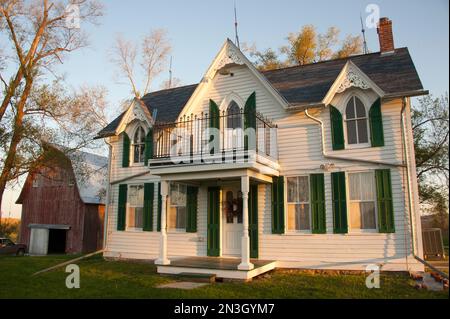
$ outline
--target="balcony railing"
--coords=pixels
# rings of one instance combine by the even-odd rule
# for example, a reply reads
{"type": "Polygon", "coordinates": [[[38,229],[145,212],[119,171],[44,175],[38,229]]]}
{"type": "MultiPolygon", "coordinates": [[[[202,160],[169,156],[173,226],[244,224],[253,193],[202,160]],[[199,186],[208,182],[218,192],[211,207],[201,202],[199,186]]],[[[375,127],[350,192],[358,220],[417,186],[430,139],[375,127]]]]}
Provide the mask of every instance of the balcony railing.
{"type": "Polygon", "coordinates": [[[212,159],[216,162],[247,160],[251,156],[259,155],[276,161],[278,157],[277,148],[277,126],[258,112],[250,114],[241,109],[234,112],[223,112],[213,117],[206,113],[202,113],[198,115],[183,116],[178,122],[170,123],[156,123],[153,127],[153,163],[163,162],[188,163],[198,162],[205,163],[212,159]]]}

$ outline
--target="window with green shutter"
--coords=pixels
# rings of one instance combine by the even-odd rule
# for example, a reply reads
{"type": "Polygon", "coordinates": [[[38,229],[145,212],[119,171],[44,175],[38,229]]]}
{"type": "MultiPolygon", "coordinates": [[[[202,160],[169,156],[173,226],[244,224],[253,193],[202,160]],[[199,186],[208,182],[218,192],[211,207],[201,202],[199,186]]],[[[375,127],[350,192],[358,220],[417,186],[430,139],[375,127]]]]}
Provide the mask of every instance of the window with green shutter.
{"type": "Polygon", "coordinates": [[[120,184],[119,187],[118,207],[117,224],[117,230],[120,231],[125,231],[126,212],[127,198],[127,194],[128,186],[125,184],[120,184]]]}
{"type": "Polygon", "coordinates": [[[384,139],[383,122],[381,108],[381,100],[379,97],[371,107],[369,113],[370,130],[371,136],[371,147],[380,147],[384,146],[384,139]]]}
{"type": "Polygon", "coordinates": [[[272,234],[284,234],[285,230],[284,204],[284,177],[280,176],[278,177],[274,176],[272,186],[272,234]]]}
{"type": "Polygon", "coordinates": [[[332,184],[332,201],[333,213],[334,233],[348,233],[347,213],[346,192],[345,172],[335,172],[331,174],[332,184]]]}
{"type": "Polygon", "coordinates": [[[153,218],[154,196],[154,183],[145,183],[144,186],[144,198],[143,219],[143,230],[146,231],[153,231],[153,218]]]}
{"type": "Polygon", "coordinates": [[[329,106],[330,112],[331,129],[332,141],[332,149],[335,150],[343,150],[345,147],[344,135],[343,126],[343,118],[341,113],[338,109],[331,105],[329,106]]]}
{"type": "Polygon", "coordinates": [[[188,186],[187,187],[187,198],[186,202],[187,206],[187,215],[186,232],[193,233],[197,232],[197,220],[198,202],[197,204],[198,198],[198,187],[188,186]]]}
{"type": "Polygon", "coordinates": [[[322,234],[326,233],[326,220],[325,197],[324,174],[311,174],[310,177],[310,192],[312,225],[312,233],[318,234],[322,234]]]}
{"type": "Polygon", "coordinates": [[[394,233],[395,231],[394,215],[393,206],[392,190],[391,179],[391,173],[389,169],[385,169],[381,170],[376,170],[375,173],[377,196],[378,221],[380,233],[394,233]]]}
{"type": "Polygon", "coordinates": [[[153,128],[150,128],[149,131],[146,136],[145,143],[145,164],[147,167],[149,159],[152,159],[153,157],[153,128]]]}
{"type": "Polygon", "coordinates": [[[120,135],[122,135],[122,139],[123,143],[122,148],[122,167],[129,167],[130,161],[130,139],[128,135],[124,132],[120,135]]]}

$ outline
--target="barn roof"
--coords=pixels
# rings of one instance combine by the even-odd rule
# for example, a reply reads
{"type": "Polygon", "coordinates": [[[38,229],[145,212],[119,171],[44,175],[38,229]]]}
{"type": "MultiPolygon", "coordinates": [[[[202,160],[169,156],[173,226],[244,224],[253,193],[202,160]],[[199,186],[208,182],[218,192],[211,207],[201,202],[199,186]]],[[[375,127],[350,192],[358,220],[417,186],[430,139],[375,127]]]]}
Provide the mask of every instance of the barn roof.
{"type": "Polygon", "coordinates": [[[84,203],[89,204],[105,204],[105,193],[107,185],[107,174],[108,158],[94,154],[81,151],[76,151],[68,155],[71,160],[80,196],[84,203]]]}
{"type": "MultiPolygon", "coordinates": [[[[288,103],[288,107],[294,107],[304,105],[320,104],[348,61],[352,62],[388,95],[402,94],[406,96],[411,95],[415,92],[423,92],[423,87],[411,57],[407,48],[398,48],[391,54],[381,54],[380,52],[353,56],[345,58],[326,61],[300,66],[296,66],[260,72],[288,103]]],[[[177,88],[149,93],[141,99],[153,115],[156,109],[156,121],[167,122],[175,121],[199,84],[195,84],[177,88]]],[[[125,113],[123,113],[97,134],[97,139],[114,135],[125,113]]]]}
{"type": "MultiPolygon", "coordinates": [[[[69,159],[75,178],[81,200],[86,204],[105,204],[105,195],[107,184],[107,173],[108,159],[102,156],[82,151],[77,150],[69,152],[64,156],[69,159]]],[[[16,202],[18,204],[22,204],[23,198],[25,196],[26,186],[24,186],[16,202]]],[[[53,145],[52,146],[64,154],[61,150],[64,147],[53,145]]],[[[31,174],[29,174],[25,185],[27,184],[31,174]]]]}

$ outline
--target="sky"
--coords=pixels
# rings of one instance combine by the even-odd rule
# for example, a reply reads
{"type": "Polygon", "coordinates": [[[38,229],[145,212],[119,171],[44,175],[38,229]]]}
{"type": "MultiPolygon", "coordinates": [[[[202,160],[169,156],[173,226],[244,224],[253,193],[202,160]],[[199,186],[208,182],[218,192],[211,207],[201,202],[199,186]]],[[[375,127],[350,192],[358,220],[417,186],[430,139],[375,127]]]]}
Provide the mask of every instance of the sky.
{"type": "MultiPolygon", "coordinates": [[[[107,88],[109,105],[110,110],[117,110],[121,101],[130,97],[130,91],[128,86],[118,81],[114,66],[111,62],[111,48],[118,33],[128,39],[137,41],[152,29],[163,28],[167,30],[173,49],[173,76],[179,78],[184,85],[198,83],[227,37],[234,40],[234,0],[209,1],[205,0],[172,0],[160,1],[138,0],[104,0],[105,15],[99,19],[100,25],[94,26],[81,24],[82,30],[89,34],[90,46],[71,54],[58,68],[58,72],[65,74],[66,82],[75,89],[83,85],[101,85],[107,88]]],[[[332,1],[318,0],[310,1],[288,0],[269,1],[263,0],[236,0],[240,41],[256,45],[258,49],[277,48],[286,44],[286,38],[289,33],[298,31],[303,25],[312,24],[317,27],[317,32],[324,32],[331,26],[339,27],[342,36],[349,34],[361,34],[360,14],[365,21],[367,4],[376,4],[380,9],[380,15],[389,17],[393,22],[394,41],[396,47],[408,47],[424,87],[435,95],[441,95],[449,91],[449,0],[394,0],[370,1],[350,0],[332,1]]],[[[2,208],[5,217],[20,217],[20,205],[13,205],[20,189],[16,189],[6,193],[2,208]]],[[[375,29],[367,29],[366,33],[369,50],[374,52],[379,50],[378,37],[375,29]]],[[[152,90],[159,89],[161,82],[169,78],[166,71],[153,83],[152,90]]],[[[119,115],[111,111],[111,116],[119,115]]]]}

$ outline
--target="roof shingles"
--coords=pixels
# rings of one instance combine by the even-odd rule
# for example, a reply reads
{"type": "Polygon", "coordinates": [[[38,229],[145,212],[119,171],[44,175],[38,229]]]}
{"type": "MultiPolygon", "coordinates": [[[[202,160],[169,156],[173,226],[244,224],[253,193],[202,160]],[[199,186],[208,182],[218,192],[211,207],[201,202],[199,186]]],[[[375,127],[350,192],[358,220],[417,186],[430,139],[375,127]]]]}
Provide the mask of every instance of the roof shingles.
{"type": "MultiPolygon", "coordinates": [[[[358,67],[387,94],[391,94],[423,90],[422,84],[407,48],[395,49],[394,54],[383,55],[379,53],[374,53],[327,61],[301,66],[291,67],[261,72],[271,84],[290,105],[303,105],[320,103],[326,95],[348,60],[350,60],[358,67]]],[[[198,85],[192,85],[154,92],[145,95],[142,99],[152,115],[156,114],[155,122],[171,122],[175,121],[198,85]]],[[[114,135],[116,130],[124,114],[123,113],[113,121],[98,134],[98,138],[114,135]]]]}

